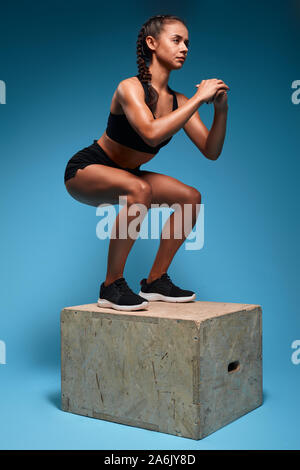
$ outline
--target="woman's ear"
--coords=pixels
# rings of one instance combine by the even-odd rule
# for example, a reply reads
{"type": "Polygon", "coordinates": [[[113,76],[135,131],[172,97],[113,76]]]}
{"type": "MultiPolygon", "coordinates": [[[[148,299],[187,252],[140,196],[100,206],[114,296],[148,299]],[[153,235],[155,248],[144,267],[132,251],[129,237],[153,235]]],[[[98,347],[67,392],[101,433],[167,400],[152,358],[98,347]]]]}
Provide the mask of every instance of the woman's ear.
{"type": "Polygon", "coordinates": [[[153,51],[155,50],[157,43],[154,37],[153,37],[149,35],[145,39],[145,41],[149,49],[151,49],[153,51]]]}

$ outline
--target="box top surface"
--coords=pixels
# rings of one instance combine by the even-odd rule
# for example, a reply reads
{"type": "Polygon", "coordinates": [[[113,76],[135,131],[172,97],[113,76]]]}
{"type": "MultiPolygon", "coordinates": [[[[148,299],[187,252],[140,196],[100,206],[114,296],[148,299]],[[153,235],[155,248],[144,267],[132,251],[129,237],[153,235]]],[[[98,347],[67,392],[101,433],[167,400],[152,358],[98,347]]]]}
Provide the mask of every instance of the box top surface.
{"type": "Polygon", "coordinates": [[[183,303],[163,302],[156,301],[158,302],[149,302],[149,305],[147,309],[132,311],[121,311],[108,308],[98,307],[96,303],[66,307],[62,310],[68,310],[75,311],[79,313],[93,314],[93,316],[107,314],[123,316],[154,317],[169,319],[176,319],[198,321],[202,321],[207,319],[243,311],[251,311],[261,307],[260,305],[254,304],[231,303],[200,301],[195,301],[183,303]]]}

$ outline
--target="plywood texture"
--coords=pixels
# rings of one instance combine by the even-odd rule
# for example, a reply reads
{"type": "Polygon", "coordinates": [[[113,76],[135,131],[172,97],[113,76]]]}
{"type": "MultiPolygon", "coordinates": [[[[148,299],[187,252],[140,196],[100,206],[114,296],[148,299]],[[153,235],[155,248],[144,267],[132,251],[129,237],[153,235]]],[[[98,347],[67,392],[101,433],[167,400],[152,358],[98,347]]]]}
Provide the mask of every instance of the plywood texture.
{"type": "Polygon", "coordinates": [[[131,312],[122,312],[106,308],[99,308],[96,303],[63,308],[61,312],[61,374],[62,410],[74,413],[198,440],[262,405],[262,310],[260,305],[196,301],[186,303],[150,302],[148,309],[131,312]]]}

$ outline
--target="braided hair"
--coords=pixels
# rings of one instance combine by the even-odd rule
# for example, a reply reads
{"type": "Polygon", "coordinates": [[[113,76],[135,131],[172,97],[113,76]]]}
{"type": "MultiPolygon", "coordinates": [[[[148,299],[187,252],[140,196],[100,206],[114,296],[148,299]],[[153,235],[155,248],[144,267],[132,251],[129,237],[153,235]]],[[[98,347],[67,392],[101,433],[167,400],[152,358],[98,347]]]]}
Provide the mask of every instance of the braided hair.
{"type": "Polygon", "coordinates": [[[156,15],[149,18],[142,26],[139,32],[137,42],[137,59],[139,80],[147,85],[149,92],[149,97],[146,97],[146,103],[152,112],[154,112],[159,96],[156,90],[151,84],[152,75],[149,69],[149,65],[145,62],[150,62],[152,58],[152,52],[147,45],[145,38],[149,35],[157,39],[159,36],[165,22],[169,22],[178,21],[186,25],[185,21],[177,16],[173,15],[156,15]]]}

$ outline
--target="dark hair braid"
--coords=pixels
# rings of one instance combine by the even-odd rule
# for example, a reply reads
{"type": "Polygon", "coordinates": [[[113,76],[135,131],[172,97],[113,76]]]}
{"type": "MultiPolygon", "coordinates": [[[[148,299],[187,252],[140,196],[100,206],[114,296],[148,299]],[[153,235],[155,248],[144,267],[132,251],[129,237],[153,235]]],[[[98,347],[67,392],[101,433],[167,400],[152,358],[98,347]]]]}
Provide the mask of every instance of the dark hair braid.
{"type": "Polygon", "coordinates": [[[139,32],[137,40],[137,56],[138,74],[141,81],[147,85],[149,92],[149,97],[146,97],[146,103],[152,112],[154,112],[159,96],[156,90],[151,84],[152,75],[146,62],[150,62],[152,58],[152,52],[147,45],[145,38],[150,35],[157,39],[159,36],[165,22],[172,21],[179,21],[186,26],[185,20],[174,15],[156,15],[149,18],[142,26],[139,32]]]}

